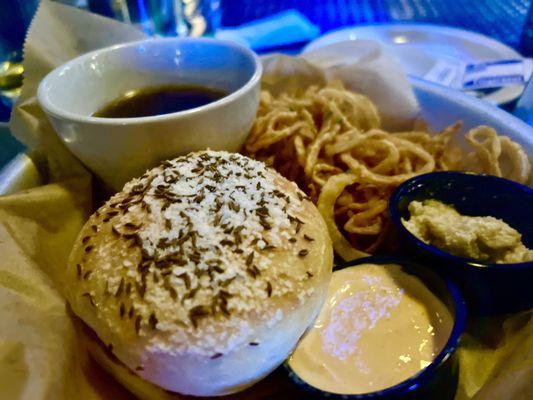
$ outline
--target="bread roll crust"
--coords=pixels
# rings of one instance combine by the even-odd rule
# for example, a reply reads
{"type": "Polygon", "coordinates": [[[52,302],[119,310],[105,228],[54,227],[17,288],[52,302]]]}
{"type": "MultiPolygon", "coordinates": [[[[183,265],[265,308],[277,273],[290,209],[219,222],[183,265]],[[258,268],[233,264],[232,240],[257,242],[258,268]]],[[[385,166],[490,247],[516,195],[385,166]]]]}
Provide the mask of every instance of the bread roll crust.
{"type": "Polygon", "coordinates": [[[141,377],[167,390],[180,393],[205,396],[227,394],[244,388],[264,376],[283,361],[319,311],[324,298],[332,267],[333,253],[325,225],[316,208],[296,186],[262,164],[237,154],[205,151],[168,161],[129,183],[94,214],[82,229],[70,256],[66,292],[72,310],[92,328],[106,345],[111,345],[117,358],[141,377]]]}

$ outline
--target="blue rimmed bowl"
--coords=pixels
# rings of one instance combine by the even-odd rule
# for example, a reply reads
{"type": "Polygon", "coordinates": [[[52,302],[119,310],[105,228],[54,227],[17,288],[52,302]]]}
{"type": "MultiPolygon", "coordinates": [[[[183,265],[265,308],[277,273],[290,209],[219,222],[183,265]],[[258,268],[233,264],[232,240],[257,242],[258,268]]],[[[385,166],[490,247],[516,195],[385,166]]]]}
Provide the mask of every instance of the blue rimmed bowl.
{"type": "Polygon", "coordinates": [[[290,367],[288,360],[284,363],[284,367],[292,381],[307,395],[314,398],[324,398],[338,400],[397,400],[401,399],[420,400],[450,400],[454,398],[458,380],[459,364],[455,353],[466,324],[466,305],[460,291],[450,279],[442,277],[431,269],[401,257],[391,256],[372,256],[351,261],[336,267],[335,270],[371,263],[376,264],[396,264],[402,266],[403,271],[420,279],[429,289],[436,296],[440,299],[449,310],[454,319],[452,330],[447,343],[431,364],[412,377],[394,386],[383,390],[361,394],[341,394],[324,391],[313,386],[299,377],[295,371],[290,367]]]}
{"type": "Polygon", "coordinates": [[[492,176],[457,172],[435,172],[414,177],[400,185],[391,196],[389,203],[390,216],[399,233],[401,245],[401,252],[413,256],[427,265],[435,267],[438,271],[451,277],[461,289],[466,298],[471,313],[477,315],[488,315],[519,311],[533,307],[533,291],[530,286],[533,281],[533,262],[509,264],[496,264],[455,256],[436,247],[425,243],[407,230],[401,220],[410,218],[408,206],[414,200],[420,201],[430,199],[435,199],[455,207],[460,214],[476,216],[492,216],[503,220],[522,234],[522,240],[527,247],[533,248],[533,189],[512,181],[492,176]]]}

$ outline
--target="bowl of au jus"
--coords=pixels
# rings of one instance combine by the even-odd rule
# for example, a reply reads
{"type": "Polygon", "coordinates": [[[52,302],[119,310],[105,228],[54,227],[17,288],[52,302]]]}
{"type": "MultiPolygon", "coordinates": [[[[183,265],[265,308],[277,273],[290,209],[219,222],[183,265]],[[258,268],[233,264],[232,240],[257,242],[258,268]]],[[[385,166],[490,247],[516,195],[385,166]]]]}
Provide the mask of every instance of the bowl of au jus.
{"type": "Polygon", "coordinates": [[[354,400],[377,399],[454,399],[458,376],[458,363],[455,352],[466,322],[466,306],[458,289],[449,279],[443,278],[429,268],[412,262],[400,257],[388,256],[373,256],[352,261],[337,267],[333,273],[325,303],[313,326],[306,333],[284,366],[293,382],[310,397],[354,400]]]}
{"type": "Polygon", "coordinates": [[[530,288],[533,277],[533,198],[533,189],[512,181],[492,176],[457,172],[436,172],[415,177],[405,182],[396,189],[389,201],[389,210],[392,220],[398,231],[403,250],[453,278],[464,294],[470,311],[477,315],[489,315],[522,310],[533,307],[533,293],[530,288]]]}
{"type": "Polygon", "coordinates": [[[217,150],[238,151],[244,142],[255,117],[259,101],[260,79],[262,71],[261,62],[254,52],[237,43],[205,38],[157,38],[122,44],[94,51],[76,58],[50,72],[42,81],[38,89],[38,100],[54,128],[67,147],[113,191],[120,190],[124,183],[164,160],[206,148],[217,150]]]}

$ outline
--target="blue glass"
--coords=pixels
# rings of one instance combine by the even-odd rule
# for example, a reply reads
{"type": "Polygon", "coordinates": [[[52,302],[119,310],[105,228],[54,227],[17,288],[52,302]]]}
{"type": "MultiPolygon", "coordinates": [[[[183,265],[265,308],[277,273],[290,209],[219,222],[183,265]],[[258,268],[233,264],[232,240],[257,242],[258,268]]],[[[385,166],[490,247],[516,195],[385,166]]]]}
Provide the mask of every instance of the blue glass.
{"type": "Polygon", "coordinates": [[[338,400],[397,400],[401,399],[420,400],[452,400],[455,396],[458,380],[459,364],[455,353],[461,336],[465,329],[466,323],[466,307],[465,302],[459,290],[450,279],[442,277],[426,266],[414,263],[402,257],[386,256],[372,256],[351,261],[335,267],[335,270],[356,266],[368,263],[379,264],[397,264],[402,266],[402,270],[419,278],[446,306],[454,318],[453,328],[447,343],[431,364],[412,377],[390,388],[370,393],[349,395],[326,392],[312,386],[300,378],[290,367],[288,362],[284,362],[284,367],[292,381],[304,392],[314,398],[324,398],[338,400]]]}
{"type": "Polygon", "coordinates": [[[138,27],[150,36],[199,36],[212,34],[218,27],[220,23],[220,0],[88,0],[88,7],[91,11],[132,24],[138,27]]]}
{"type": "Polygon", "coordinates": [[[38,5],[38,0],[0,0],[0,61],[22,61],[22,49],[27,29],[36,10],[38,5]]]}
{"type": "MultiPolygon", "coordinates": [[[[38,0],[0,0],[0,64],[7,62],[17,63],[22,61],[23,56],[22,51],[24,41],[27,29],[38,5],[38,0]]],[[[2,92],[7,89],[3,86],[0,90],[0,122],[8,121],[13,103],[13,96],[2,92]]],[[[5,144],[3,137],[0,141],[0,146],[5,144]]],[[[4,155],[6,150],[0,149],[4,155]]]]}
{"type": "Polygon", "coordinates": [[[467,301],[471,314],[486,315],[514,312],[533,307],[533,292],[530,287],[533,280],[533,262],[510,264],[492,264],[466,258],[454,256],[435,247],[424,243],[407,230],[400,219],[409,218],[408,205],[414,200],[435,199],[455,207],[457,211],[465,215],[482,216],[492,216],[503,220],[522,234],[522,240],[527,247],[533,248],[533,189],[512,181],[492,176],[457,172],[437,172],[418,176],[406,181],[394,191],[389,201],[389,211],[391,219],[399,234],[402,252],[409,254],[427,265],[431,265],[441,273],[451,277],[461,289],[467,301]]]}

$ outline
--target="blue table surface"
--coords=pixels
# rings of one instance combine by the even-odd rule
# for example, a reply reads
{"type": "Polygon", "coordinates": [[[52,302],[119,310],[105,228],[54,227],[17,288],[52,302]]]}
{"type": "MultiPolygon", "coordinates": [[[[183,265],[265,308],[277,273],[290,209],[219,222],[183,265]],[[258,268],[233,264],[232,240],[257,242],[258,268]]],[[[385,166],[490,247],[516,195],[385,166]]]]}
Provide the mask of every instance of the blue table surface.
{"type": "Polygon", "coordinates": [[[304,14],[314,23],[320,27],[322,33],[346,26],[374,23],[407,22],[417,22],[449,25],[478,32],[499,40],[533,57],[533,13],[530,13],[528,25],[528,12],[533,0],[264,0],[221,0],[223,26],[235,26],[291,8],[297,9],[304,14]],[[520,39],[525,31],[531,39],[527,43],[520,39]]]}
{"type": "MultiPolygon", "coordinates": [[[[222,15],[221,22],[224,27],[235,26],[274,14],[291,8],[299,10],[321,29],[323,33],[346,26],[374,23],[401,22],[415,22],[441,24],[458,27],[478,32],[494,38],[522,51],[525,55],[533,56],[533,10],[528,13],[533,0],[210,0],[221,4],[222,15]]],[[[27,27],[38,4],[38,0],[0,0],[0,60],[13,53],[19,54],[15,58],[22,58],[21,49],[27,27]]],[[[106,4],[111,0],[86,0],[91,4],[106,4]]],[[[77,3],[73,0],[55,0],[66,3],[77,3]]]]}

